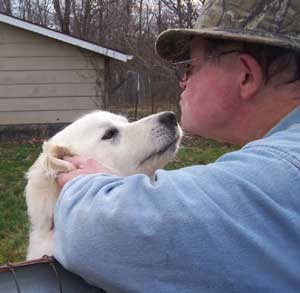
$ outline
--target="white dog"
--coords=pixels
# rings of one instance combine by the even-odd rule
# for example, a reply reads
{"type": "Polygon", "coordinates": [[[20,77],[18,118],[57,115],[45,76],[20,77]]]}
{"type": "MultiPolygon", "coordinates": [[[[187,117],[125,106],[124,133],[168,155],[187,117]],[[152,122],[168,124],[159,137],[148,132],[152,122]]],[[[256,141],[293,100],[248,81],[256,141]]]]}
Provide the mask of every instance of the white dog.
{"type": "Polygon", "coordinates": [[[27,255],[28,260],[42,257],[46,255],[52,255],[53,235],[54,226],[53,221],[53,215],[55,206],[60,190],[55,181],[56,176],[59,172],[70,171],[75,168],[72,164],[61,159],[66,155],[76,155],[92,157],[115,174],[125,176],[137,173],[143,173],[152,177],[156,169],[161,168],[174,157],[178,148],[182,134],[181,129],[177,123],[175,115],[171,112],[165,112],[149,116],[135,122],[129,123],[127,119],[122,116],[103,111],[96,111],[82,117],[58,133],[43,145],[43,151],[40,155],[27,174],[28,181],[25,192],[26,199],[31,225],[29,244],[27,255]]]}

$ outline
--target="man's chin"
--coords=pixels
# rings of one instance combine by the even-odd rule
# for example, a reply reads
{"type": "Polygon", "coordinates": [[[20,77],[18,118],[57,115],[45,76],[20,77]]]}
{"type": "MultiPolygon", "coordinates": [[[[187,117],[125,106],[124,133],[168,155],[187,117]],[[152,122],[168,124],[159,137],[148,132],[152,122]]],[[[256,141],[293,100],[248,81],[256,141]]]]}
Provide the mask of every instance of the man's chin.
{"type": "Polygon", "coordinates": [[[192,133],[196,130],[194,128],[193,125],[191,125],[190,120],[191,119],[186,118],[186,117],[183,112],[181,115],[180,124],[182,128],[185,132],[192,133]]]}
{"type": "Polygon", "coordinates": [[[194,135],[206,137],[207,133],[207,131],[204,131],[197,125],[189,123],[190,122],[183,119],[181,119],[181,126],[184,132],[189,134],[194,135]]]}

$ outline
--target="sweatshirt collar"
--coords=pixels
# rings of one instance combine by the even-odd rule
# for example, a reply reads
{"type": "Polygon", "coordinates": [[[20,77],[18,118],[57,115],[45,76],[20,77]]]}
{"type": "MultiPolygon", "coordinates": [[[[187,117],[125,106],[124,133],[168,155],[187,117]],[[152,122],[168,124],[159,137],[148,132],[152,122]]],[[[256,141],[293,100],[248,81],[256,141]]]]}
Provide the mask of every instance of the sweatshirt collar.
{"type": "Polygon", "coordinates": [[[297,123],[300,123],[300,107],[296,107],[293,111],[288,114],[273,127],[265,136],[266,137],[267,137],[275,133],[286,129],[290,126],[297,123]]]}

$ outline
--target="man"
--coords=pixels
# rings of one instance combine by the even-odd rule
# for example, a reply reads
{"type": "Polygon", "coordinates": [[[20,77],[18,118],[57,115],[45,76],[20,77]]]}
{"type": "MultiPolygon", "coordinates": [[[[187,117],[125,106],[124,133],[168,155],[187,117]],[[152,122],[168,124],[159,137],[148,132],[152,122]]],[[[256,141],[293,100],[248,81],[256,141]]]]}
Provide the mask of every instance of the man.
{"type": "MultiPolygon", "coordinates": [[[[300,87],[299,73],[300,29],[300,4],[298,0],[284,1],[266,1],[214,0],[207,2],[194,29],[169,30],[159,36],[156,45],[157,52],[162,57],[179,65],[188,64],[180,80],[180,84],[183,90],[180,102],[182,113],[181,121],[184,128],[193,133],[241,145],[241,150],[225,155],[214,163],[206,166],[195,166],[173,171],[158,170],[156,180],[152,184],[143,174],[124,178],[99,174],[76,177],[66,185],[58,201],[55,216],[55,256],[65,267],[110,292],[300,292],[300,113],[299,109],[300,87]]],[[[99,172],[102,168],[95,161],[76,158],[65,158],[84,168],[59,177],[58,181],[62,186],[76,175],[99,172]]]]}

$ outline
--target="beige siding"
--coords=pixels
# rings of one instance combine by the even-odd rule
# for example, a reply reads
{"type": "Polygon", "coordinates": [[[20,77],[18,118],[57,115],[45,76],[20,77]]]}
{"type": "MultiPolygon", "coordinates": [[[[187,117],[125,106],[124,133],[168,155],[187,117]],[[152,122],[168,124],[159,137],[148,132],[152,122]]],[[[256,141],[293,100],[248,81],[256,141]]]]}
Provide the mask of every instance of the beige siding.
{"type": "Polygon", "coordinates": [[[28,42],[30,39],[30,42],[36,42],[36,43],[40,42],[40,35],[24,30],[20,30],[20,29],[13,26],[10,26],[6,24],[2,23],[0,23],[0,44],[5,43],[21,43],[28,42]]]}
{"type": "Polygon", "coordinates": [[[51,70],[47,70],[15,71],[0,71],[0,85],[8,85],[31,84],[45,84],[76,83],[84,84],[87,83],[95,83],[97,78],[96,72],[92,69],[82,70],[53,70],[53,74],[49,74],[51,70]]]}
{"type": "Polygon", "coordinates": [[[71,111],[32,111],[22,112],[22,116],[19,112],[0,112],[0,125],[23,124],[27,124],[56,123],[64,123],[72,121],[79,117],[85,113],[90,112],[86,110],[73,110],[71,111]]]}
{"type": "Polygon", "coordinates": [[[53,97],[74,96],[78,97],[83,96],[95,96],[95,84],[76,84],[42,84],[38,85],[34,84],[9,85],[0,86],[0,98],[11,98],[22,97],[26,98],[31,97],[42,97],[40,98],[53,97]]]}
{"type": "Polygon", "coordinates": [[[99,86],[99,81],[103,86],[104,64],[104,57],[55,40],[24,30],[0,23],[0,125],[7,124],[30,124],[43,123],[70,122],[83,113],[99,108],[101,104],[101,92],[99,86]]]}
{"type": "MultiPolygon", "coordinates": [[[[18,57],[10,58],[4,57],[0,59],[0,71],[34,71],[41,70],[39,71],[50,70],[81,70],[94,69],[94,67],[88,59],[83,57],[22,57],[18,57]]],[[[103,70],[104,66],[102,60],[98,60],[97,64],[97,68],[103,70]]]]}
{"type": "MultiPolygon", "coordinates": [[[[0,57],[29,57],[33,56],[40,57],[48,57],[46,56],[55,57],[59,56],[66,57],[75,57],[80,56],[80,51],[77,47],[73,47],[69,48],[70,45],[66,45],[58,41],[54,41],[56,45],[51,42],[50,41],[49,45],[47,41],[41,40],[41,43],[25,43],[19,44],[21,43],[0,44],[0,57]]],[[[41,36],[41,38],[45,38],[41,36]]]]}
{"type": "Polygon", "coordinates": [[[20,98],[4,99],[0,99],[0,107],[3,112],[14,112],[35,111],[39,111],[47,109],[52,111],[55,110],[68,110],[72,107],[73,110],[91,110],[97,106],[97,101],[92,97],[76,97],[78,98],[72,97],[53,97],[51,98],[43,98],[45,99],[37,98],[20,98]]]}

